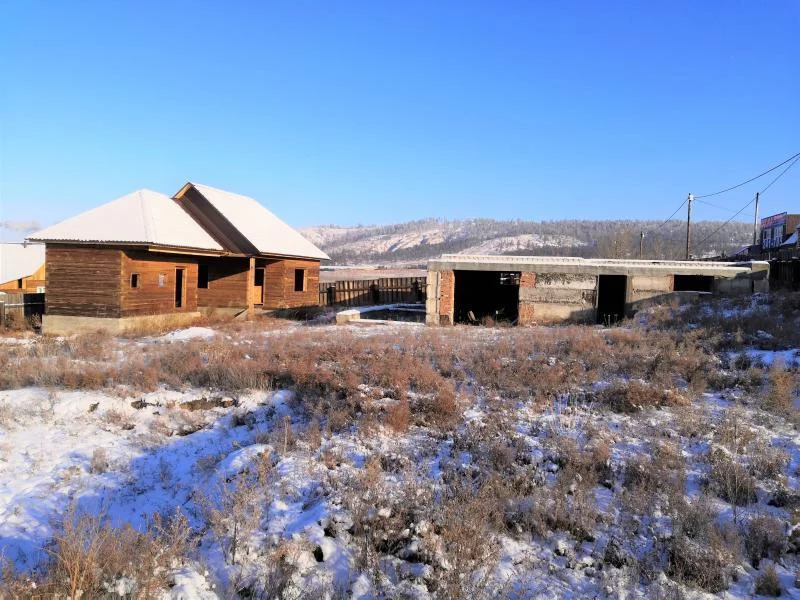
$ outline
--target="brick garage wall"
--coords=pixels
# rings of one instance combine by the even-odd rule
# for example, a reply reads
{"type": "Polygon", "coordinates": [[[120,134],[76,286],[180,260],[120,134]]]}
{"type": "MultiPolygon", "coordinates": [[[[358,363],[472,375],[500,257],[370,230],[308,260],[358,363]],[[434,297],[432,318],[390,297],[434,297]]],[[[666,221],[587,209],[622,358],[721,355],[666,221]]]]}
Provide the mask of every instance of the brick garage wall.
{"type": "MultiPolygon", "coordinates": [[[[264,303],[263,308],[269,310],[276,309],[315,306],[319,305],[319,261],[296,259],[283,259],[279,260],[267,260],[265,265],[264,288],[264,303]],[[295,291],[295,269],[305,269],[305,286],[303,291],[295,291]]],[[[261,261],[257,261],[256,267],[262,267],[261,261]]]]}
{"type": "Polygon", "coordinates": [[[453,271],[440,271],[439,292],[439,309],[440,323],[453,324],[455,284],[455,276],[453,271]]]}
{"type": "MultiPolygon", "coordinates": [[[[529,325],[535,323],[535,316],[534,303],[532,302],[525,301],[521,299],[519,303],[518,325],[529,325]]],[[[520,278],[520,288],[521,290],[535,287],[536,279],[536,274],[532,272],[522,272],[520,278]]]]}

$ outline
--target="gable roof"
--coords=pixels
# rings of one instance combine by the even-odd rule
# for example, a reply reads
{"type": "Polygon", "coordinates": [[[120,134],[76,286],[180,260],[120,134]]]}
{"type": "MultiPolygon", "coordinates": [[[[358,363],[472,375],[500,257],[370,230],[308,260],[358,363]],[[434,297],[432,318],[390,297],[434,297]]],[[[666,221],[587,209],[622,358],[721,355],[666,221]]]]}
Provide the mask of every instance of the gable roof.
{"type": "Polygon", "coordinates": [[[35,233],[27,238],[34,241],[55,242],[60,241],[92,243],[130,243],[218,251],[223,251],[222,247],[174,201],[166,195],[143,188],[35,233]]]}
{"type": "Polygon", "coordinates": [[[328,255],[314,245],[293,228],[281,220],[257,201],[249,197],[221,190],[205,185],[189,182],[175,195],[175,199],[180,199],[191,186],[260,253],[273,255],[319,259],[329,259],[328,255]]]}
{"type": "Polygon", "coordinates": [[[35,273],[45,262],[45,246],[41,244],[2,243],[0,246],[0,284],[5,283],[29,276],[35,273]]]}

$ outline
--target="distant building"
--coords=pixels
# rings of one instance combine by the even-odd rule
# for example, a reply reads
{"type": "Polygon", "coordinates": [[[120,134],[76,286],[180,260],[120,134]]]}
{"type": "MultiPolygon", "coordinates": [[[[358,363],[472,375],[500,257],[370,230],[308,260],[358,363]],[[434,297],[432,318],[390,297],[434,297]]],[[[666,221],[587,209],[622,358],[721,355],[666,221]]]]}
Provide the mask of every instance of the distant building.
{"type": "Polygon", "coordinates": [[[116,332],[134,328],[156,316],[169,317],[169,322],[186,322],[204,312],[222,312],[234,315],[259,309],[267,310],[318,305],[319,262],[328,256],[252,198],[189,182],[173,198],[148,190],[139,190],[36,233],[29,238],[46,244],[47,291],[43,330],[48,333],[69,333],[100,328],[116,332]]]}
{"type": "Polygon", "coordinates": [[[790,214],[784,212],[778,214],[766,217],[761,220],[761,251],[768,251],[779,248],[790,235],[792,235],[800,224],[800,214],[790,214]]]}
{"type": "Polygon", "coordinates": [[[609,323],[633,314],[642,307],[660,300],[707,293],[725,295],[768,291],[769,263],[756,261],[727,262],[589,259],[570,257],[457,255],[444,255],[428,262],[426,320],[430,324],[475,324],[490,321],[503,321],[523,325],[568,322],[609,323]]]}
{"type": "Polygon", "coordinates": [[[45,281],[45,246],[40,244],[3,243],[0,246],[0,291],[11,292],[22,292],[35,293],[44,291],[45,281]]]}

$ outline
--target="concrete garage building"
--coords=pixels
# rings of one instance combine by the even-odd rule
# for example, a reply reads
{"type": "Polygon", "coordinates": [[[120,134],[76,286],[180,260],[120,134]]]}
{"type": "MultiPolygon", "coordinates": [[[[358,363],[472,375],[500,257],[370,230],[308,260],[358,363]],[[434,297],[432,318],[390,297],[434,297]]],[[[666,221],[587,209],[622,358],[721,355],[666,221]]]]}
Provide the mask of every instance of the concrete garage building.
{"type": "Polygon", "coordinates": [[[639,307],[675,294],[692,295],[699,293],[728,294],[742,294],[768,290],[769,263],[759,261],[732,263],[716,262],[590,259],[563,257],[446,255],[428,263],[426,320],[428,324],[482,323],[488,318],[522,325],[559,322],[608,323],[633,314],[639,307]]]}

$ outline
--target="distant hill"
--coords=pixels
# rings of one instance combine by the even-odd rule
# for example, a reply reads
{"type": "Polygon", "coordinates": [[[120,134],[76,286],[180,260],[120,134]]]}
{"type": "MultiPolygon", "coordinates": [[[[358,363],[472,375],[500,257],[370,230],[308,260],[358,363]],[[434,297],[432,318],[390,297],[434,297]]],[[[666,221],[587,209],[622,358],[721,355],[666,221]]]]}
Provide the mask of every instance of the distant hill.
{"type": "MultiPolygon", "coordinates": [[[[533,221],[500,221],[489,219],[453,220],[426,219],[391,225],[318,226],[301,229],[305,236],[328,253],[336,264],[418,264],[447,253],[474,254],[522,254],[622,258],[639,258],[639,233],[645,230],[644,258],[680,259],[685,256],[685,224],[674,220],[660,229],[657,221],[591,220],[533,221]]],[[[693,225],[692,233],[693,239],[692,253],[697,256],[713,256],[731,252],[752,240],[752,225],[740,222],[723,223],[715,221],[700,221],[693,225]]]]}

